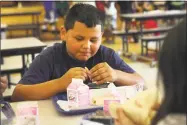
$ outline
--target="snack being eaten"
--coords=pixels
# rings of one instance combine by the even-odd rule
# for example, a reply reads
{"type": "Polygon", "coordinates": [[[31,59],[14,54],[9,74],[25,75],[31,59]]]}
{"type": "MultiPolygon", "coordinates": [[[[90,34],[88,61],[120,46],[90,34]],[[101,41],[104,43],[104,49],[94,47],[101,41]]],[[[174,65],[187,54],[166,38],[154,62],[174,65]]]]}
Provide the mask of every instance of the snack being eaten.
{"type": "Polygon", "coordinates": [[[116,96],[115,96],[111,94],[110,95],[106,95],[98,97],[99,96],[95,97],[92,97],[92,101],[91,104],[99,106],[103,106],[104,104],[104,100],[116,100],[117,99],[116,96]]]}
{"type": "Polygon", "coordinates": [[[138,93],[135,97],[129,100],[128,100],[123,104],[111,103],[109,106],[109,111],[111,115],[113,118],[117,118],[117,116],[116,112],[118,108],[122,108],[123,109],[126,116],[135,123],[139,125],[148,125],[150,124],[152,119],[155,115],[156,114],[156,110],[154,109],[157,109],[161,103],[162,98],[161,97],[160,95],[157,96],[157,89],[148,89],[148,90],[138,93]]]}

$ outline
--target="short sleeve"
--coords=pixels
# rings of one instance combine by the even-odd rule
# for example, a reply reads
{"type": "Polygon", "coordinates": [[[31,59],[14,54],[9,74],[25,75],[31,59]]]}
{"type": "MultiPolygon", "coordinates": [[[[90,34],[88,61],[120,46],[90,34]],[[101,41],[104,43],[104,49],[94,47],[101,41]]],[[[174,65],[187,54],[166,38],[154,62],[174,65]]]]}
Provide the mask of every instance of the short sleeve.
{"type": "Polygon", "coordinates": [[[135,71],[129,66],[120,58],[118,54],[115,54],[117,53],[113,50],[112,50],[108,53],[110,53],[108,56],[107,62],[112,68],[123,71],[129,73],[134,73],[135,71]]]}
{"type": "Polygon", "coordinates": [[[53,73],[53,60],[54,62],[53,55],[53,47],[48,47],[48,48],[42,51],[33,61],[29,67],[29,68],[25,73],[24,75],[19,82],[21,84],[35,84],[45,82],[49,80],[50,80],[51,77],[53,73]]]}

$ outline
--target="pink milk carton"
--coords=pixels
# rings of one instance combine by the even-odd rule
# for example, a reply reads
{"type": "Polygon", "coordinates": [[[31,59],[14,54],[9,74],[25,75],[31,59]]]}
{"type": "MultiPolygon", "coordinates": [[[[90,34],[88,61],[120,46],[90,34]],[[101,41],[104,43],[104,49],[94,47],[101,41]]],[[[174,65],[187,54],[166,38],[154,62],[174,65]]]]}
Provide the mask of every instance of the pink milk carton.
{"type": "Polygon", "coordinates": [[[67,96],[69,104],[69,105],[75,107],[87,106],[91,103],[90,102],[89,87],[88,86],[84,84],[82,79],[77,79],[73,78],[71,84],[68,86],[67,91],[67,96]]]}
{"type": "Polygon", "coordinates": [[[119,103],[120,105],[120,99],[106,99],[105,98],[104,103],[103,109],[106,114],[110,115],[109,111],[109,107],[110,103],[119,103]]]}

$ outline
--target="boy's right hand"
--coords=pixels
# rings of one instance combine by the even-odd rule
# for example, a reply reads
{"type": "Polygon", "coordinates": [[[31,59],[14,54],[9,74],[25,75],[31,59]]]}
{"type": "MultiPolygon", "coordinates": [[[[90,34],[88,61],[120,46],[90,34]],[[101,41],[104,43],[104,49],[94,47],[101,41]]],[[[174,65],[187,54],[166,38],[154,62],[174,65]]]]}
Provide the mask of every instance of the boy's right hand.
{"type": "Polygon", "coordinates": [[[88,77],[86,69],[79,67],[74,67],[76,68],[72,68],[67,71],[64,75],[63,77],[70,83],[71,83],[72,78],[78,78],[83,80],[84,82],[87,78],[88,80],[88,77]]]}

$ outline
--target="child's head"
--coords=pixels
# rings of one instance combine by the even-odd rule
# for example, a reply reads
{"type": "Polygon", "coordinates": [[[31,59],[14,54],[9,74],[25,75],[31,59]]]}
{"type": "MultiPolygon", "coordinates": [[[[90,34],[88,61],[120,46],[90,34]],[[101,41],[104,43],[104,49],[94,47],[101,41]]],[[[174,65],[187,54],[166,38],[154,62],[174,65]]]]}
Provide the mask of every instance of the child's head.
{"type": "Polygon", "coordinates": [[[91,57],[95,55],[99,48],[101,44],[101,42],[103,31],[103,24],[100,16],[99,15],[99,11],[93,6],[89,4],[75,4],[69,11],[67,14],[64,25],[65,26],[61,28],[61,39],[65,41],[66,41],[66,46],[68,54],[72,57],[78,60],[82,61],[86,61],[91,57]]]}
{"type": "Polygon", "coordinates": [[[97,25],[101,25],[101,27],[103,32],[103,23],[100,16],[99,15],[99,11],[93,6],[89,4],[84,4],[78,3],[80,4],[75,4],[69,11],[66,17],[64,25],[65,25],[66,31],[70,30],[68,29],[73,29],[74,25],[76,21],[80,22],[84,24],[88,27],[91,28],[96,26],[97,25]]]}

